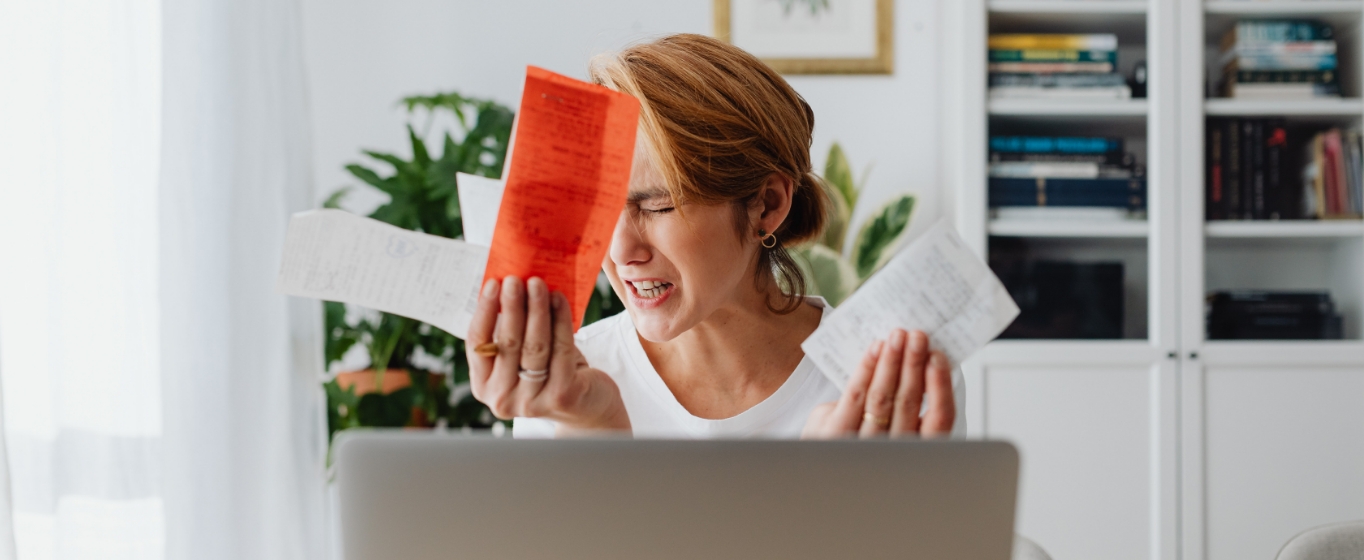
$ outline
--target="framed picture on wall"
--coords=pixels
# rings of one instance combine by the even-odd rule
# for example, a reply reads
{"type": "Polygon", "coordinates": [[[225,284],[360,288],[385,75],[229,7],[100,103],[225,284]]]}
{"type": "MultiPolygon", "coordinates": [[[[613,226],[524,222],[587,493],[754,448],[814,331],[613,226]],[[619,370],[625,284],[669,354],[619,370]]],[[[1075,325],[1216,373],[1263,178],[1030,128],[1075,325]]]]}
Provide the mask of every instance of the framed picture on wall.
{"type": "Polygon", "coordinates": [[[756,55],[782,74],[889,74],[893,72],[893,0],[714,0],[715,36],[756,55]]]}

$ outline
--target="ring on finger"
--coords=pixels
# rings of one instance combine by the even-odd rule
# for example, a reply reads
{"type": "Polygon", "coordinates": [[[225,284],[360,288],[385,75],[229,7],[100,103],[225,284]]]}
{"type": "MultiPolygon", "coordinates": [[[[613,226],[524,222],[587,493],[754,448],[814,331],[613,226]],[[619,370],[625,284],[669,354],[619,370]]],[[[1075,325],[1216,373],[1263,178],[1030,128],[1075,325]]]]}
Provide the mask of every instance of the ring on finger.
{"type": "Polygon", "coordinates": [[[878,417],[869,412],[864,414],[863,419],[864,422],[870,423],[877,427],[881,428],[888,427],[891,421],[890,417],[881,418],[883,417],[878,417]]]}
{"type": "Polygon", "coordinates": [[[529,382],[535,382],[542,381],[547,377],[548,371],[547,369],[537,370],[523,369],[518,372],[518,376],[521,380],[529,382]]]}

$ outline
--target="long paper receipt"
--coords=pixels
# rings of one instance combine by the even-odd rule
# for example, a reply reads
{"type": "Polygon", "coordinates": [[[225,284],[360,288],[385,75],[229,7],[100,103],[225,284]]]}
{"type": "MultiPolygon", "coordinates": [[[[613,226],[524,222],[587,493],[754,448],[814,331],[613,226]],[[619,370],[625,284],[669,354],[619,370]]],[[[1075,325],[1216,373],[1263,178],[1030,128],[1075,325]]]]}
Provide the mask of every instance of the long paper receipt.
{"type": "Polygon", "coordinates": [[[893,328],[924,331],[929,337],[931,348],[943,351],[955,366],[997,335],[1019,314],[1019,309],[1004,287],[984,263],[969,250],[953,229],[944,222],[939,222],[894,257],[830,315],[802,345],[802,349],[838,387],[843,388],[854,373],[866,351],[875,340],[887,338],[893,328]]]}
{"type": "Polygon", "coordinates": [[[611,235],[626,201],[640,107],[635,97],[562,76],[536,67],[528,68],[517,121],[509,169],[493,236],[485,278],[499,280],[512,274],[520,278],[542,277],[551,291],[563,291],[570,301],[575,331],[581,322],[610,242],[611,235]]]}
{"type": "Polygon", "coordinates": [[[283,294],[354,304],[412,318],[438,327],[462,339],[466,337],[488,253],[487,248],[455,240],[407,230],[339,210],[325,209],[302,212],[292,216],[287,230],[281,268],[276,287],[283,294]]]}

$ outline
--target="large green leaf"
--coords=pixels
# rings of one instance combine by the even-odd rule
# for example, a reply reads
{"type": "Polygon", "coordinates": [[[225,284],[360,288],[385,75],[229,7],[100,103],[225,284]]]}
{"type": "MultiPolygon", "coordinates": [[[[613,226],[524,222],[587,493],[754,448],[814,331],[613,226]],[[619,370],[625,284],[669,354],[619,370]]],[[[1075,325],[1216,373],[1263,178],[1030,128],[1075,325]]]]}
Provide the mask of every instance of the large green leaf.
{"type": "Polygon", "coordinates": [[[824,187],[832,206],[828,215],[825,230],[818,243],[831,249],[837,253],[841,254],[851,214],[851,210],[841,194],[837,193],[827,180],[824,187]]]}
{"type": "Polygon", "coordinates": [[[418,168],[426,168],[431,162],[431,158],[425,143],[415,132],[410,125],[407,127],[409,134],[409,138],[413,153],[413,165],[418,168]]]}
{"type": "Polygon", "coordinates": [[[886,249],[893,247],[908,227],[915,205],[915,198],[911,195],[902,195],[886,203],[862,226],[854,243],[851,259],[859,278],[866,279],[890,256],[886,249]]]}
{"type": "Polygon", "coordinates": [[[792,251],[796,262],[807,281],[807,289],[810,294],[823,296],[831,305],[837,306],[855,290],[859,283],[859,279],[851,264],[835,251],[821,244],[812,244],[792,251]]]}

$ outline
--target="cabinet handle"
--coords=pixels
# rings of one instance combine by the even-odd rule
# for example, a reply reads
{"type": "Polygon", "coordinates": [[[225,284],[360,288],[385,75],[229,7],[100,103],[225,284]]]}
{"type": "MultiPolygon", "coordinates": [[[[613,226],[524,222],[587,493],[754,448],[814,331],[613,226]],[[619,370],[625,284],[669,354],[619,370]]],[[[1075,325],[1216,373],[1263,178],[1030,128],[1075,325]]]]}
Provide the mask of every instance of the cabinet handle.
{"type": "Polygon", "coordinates": [[[1189,354],[1189,359],[1192,360],[1197,360],[1198,358],[1198,353],[1195,351],[1191,351],[1189,354]]]}
{"type": "Polygon", "coordinates": [[[1176,351],[1169,351],[1167,354],[1167,358],[1172,360],[1177,359],[1178,356],[1176,351]]]}

